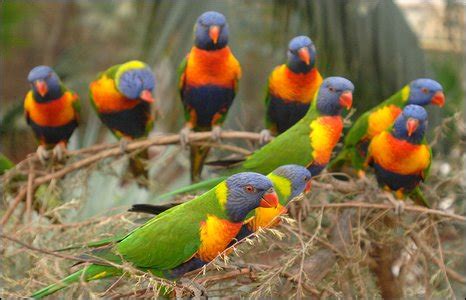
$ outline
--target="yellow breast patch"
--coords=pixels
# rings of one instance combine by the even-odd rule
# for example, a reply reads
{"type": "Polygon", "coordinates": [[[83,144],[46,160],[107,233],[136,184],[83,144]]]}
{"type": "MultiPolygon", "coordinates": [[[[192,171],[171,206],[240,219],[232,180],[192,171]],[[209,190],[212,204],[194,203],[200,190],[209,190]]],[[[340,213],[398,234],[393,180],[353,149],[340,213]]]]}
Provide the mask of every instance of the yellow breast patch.
{"type": "Polygon", "coordinates": [[[428,146],[424,145],[417,145],[411,144],[406,141],[397,139],[387,132],[384,132],[374,137],[369,146],[369,153],[376,163],[387,170],[398,174],[409,175],[421,174],[430,164],[430,152],[428,146]]]}
{"type": "Polygon", "coordinates": [[[402,111],[399,107],[392,105],[386,106],[379,109],[370,114],[368,120],[368,126],[367,135],[369,139],[371,139],[378,134],[392,126],[395,120],[402,111]]]}
{"type": "Polygon", "coordinates": [[[321,165],[325,165],[329,162],[332,152],[335,146],[338,142],[340,138],[342,132],[343,126],[343,121],[341,116],[323,116],[325,117],[320,117],[313,121],[310,125],[310,140],[311,146],[313,150],[312,154],[314,163],[321,165]]]}
{"type": "Polygon", "coordinates": [[[287,211],[286,207],[285,207],[280,204],[274,208],[265,208],[259,207],[255,209],[255,215],[248,223],[249,230],[256,231],[260,228],[268,228],[273,227],[279,224],[280,220],[279,216],[286,213],[287,211]]]}
{"type": "Polygon", "coordinates": [[[235,238],[242,226],[242,222],[236,223],[230,222],[212,215],[208,215],[206,221],[201,223],[200,232],[200,236],[201,244],[196,256],[206,262],[213,260],[219,253],[223,252],[231,241],[235,238]]]}

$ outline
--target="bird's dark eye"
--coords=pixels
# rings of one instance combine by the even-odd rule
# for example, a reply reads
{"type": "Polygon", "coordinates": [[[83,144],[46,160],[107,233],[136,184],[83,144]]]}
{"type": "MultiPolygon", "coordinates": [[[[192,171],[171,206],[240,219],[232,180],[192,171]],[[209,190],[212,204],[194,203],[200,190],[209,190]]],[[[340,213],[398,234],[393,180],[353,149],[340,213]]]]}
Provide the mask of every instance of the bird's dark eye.
{"type": "Polygon", "coordinates": [[[303,177],[304,182],[306,182],[310,179],[306,176],[303,177]]]}
{"type": "Polygon", "coordinates": [[[257,190],[251,185],[246,185],[244,188],[245,191],[249,193],[253,193],[257,190]]]}
{"type": "Polygon", "coordinates": [[[429,92],[429,90],[428,89],[424,87],[424,88],[421,89],[421,90],[424,94],[428,94],[429,92]]]}
{"type": "Polygon", "coordinates": [[[327,88],[329,89],[329,91],[333,92],[336,90],[332,87],[327,88]]]}

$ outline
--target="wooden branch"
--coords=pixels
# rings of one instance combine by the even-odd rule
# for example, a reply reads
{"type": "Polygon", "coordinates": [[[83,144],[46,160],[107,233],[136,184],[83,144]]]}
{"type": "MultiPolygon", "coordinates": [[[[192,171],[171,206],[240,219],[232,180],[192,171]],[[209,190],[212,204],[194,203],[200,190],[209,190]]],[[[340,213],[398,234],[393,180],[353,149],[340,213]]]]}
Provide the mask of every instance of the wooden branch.
{"type": "MultiPolygon", "coordinates": [[[[71,151],[66,154],[69,156],[76,156],[85,153],[96,153],[76,161],[54,172],[35,178],[32,185],[32,190],[43,184],[54,179],[59,179],[72,172],[88,166],[101,160],[115,156],[123,155],[119,147],[119,143],[105,145],[96,145],[86,149],[82,149],[75,151],[71,151]]],[[[180,144],[180,134],[169,134],[171,135],[156,136],[146,139],[138,140],[130,142],[127,146],[127,151],[131,152],[135,151],[139,151],[154,145],[161,145],[180,144]]],[[[17,195],[6,211],[0,222],[3,227],[6,224],[16,208],[26,195],[28,188],[23,185],[19,190],[17,195]]],[[[224,131],[220,134],[222,139],[239,139],[257,141],[260,139],[260,134],[251,132],[229,131],[224,131]]],[[[189,140],[193,143],[211,140],[212,132],[197,132],[189,134],[189,140]]],[[[25,159],[30,163],[30,159],[37,159],[37,155],[33,155],[32,158],[25,159]]],[[[211,146],[216,147],[217,143],[212,143],[211,146]]],[[[20,161],[19,166],[25,164],[20,161]]]]}

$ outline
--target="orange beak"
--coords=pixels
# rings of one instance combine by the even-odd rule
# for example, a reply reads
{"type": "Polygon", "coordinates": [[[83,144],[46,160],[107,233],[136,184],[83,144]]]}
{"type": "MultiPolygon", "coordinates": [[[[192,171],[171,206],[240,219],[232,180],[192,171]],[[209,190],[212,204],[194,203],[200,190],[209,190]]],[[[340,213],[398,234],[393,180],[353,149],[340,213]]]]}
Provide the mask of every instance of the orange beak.
{"type": "Polygon", "coordinates": [[[41,97],[43,97],[47,94],[48,90],[48,87],[46,82],[42,80],[38,80],[34,82],[36,89],[41,97]]]}
{"type": "Polygon", "coordinates": [[[407,122],[407,126],[408,136],[410,136],[415,132],[419,125],[419,121],[417,119],[413,119],[409,118],[407,122]]]}
{"type": "Polygon", "coordinates": [[[153,103],[155,100],[152,95],[151,91],[147,90],[143,90],[140,94],[139,96],[142,100],[147,102],[149,103],[153,103]]]}
{"type": "Polygon", "coordinates": [[[211,26],[209,29],[209,36],[215,45],[216,44],[217,44],[220,32],[220,27],[218,26],[211,26]]]}
{"type": "Polygon", "coordinates": [[[302,47],[304,48],[300,48],[298,51],[299,58],[304,62],[307,64],[305,65],[310,65],[310,55],[309,51],[307,47],[302,47]]]}
{"type": "Polygon", "coordinates": [[[352,92],[348,91],[346,91],[342,93],[339,99],[339,102],[341,106],[346,108],[348,111],[352,106],[352,92]]]}
{"type": "Polygon", "coordinates": [[[279,203],[278,197],[274,190],[272,189],[271,191],[264,194],[260,202],[260,207],[269,208],[273,207],[277,207],[279,203]]]}
{"type": "Polygon", "coordinates": [[[435,93],[431,101],[431,103],[440,107],[443,107],[445,102],[445,96],[443,92],[441,91],[439,91],[435,93]]]}
{"type": "Polygon", "coordinates": [[[311,181],[310,179],[306,184],[304,191],[306,193],[310,192],[312,186],[311,181]]]}

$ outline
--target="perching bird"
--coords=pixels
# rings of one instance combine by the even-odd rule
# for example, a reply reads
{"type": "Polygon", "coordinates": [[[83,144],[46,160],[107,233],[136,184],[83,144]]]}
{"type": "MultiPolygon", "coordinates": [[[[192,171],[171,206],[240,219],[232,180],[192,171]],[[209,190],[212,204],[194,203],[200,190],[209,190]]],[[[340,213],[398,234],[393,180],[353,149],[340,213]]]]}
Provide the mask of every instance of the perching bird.
{"type": "Polygon", "coordinates": [[[394,123],[393,127],[380,133],[371,140],[368,149],[368,155],[366,163],[373,166],[378,183],[385,188],[394,191],[398,199],[402,199],[406,195],[410,195],[414,192],[413,200],[425,206],[429,206],[419,189],[420,182],[425,180],[431,163],[431,150],[425,138],[425,133],[427,126],[427,120],[428,116],[426,110],[422,107],[418,105],[408,105],[403,110],[394,123]]]}
{"type": "Polygon", "coordinates": [[[123,271],[104,262],[109,261],[115,264],[130,263],[135,267],[152,273],[157,276],[173,279],[181,276],[185,273],[198,268],[214,259],[218,254],[223,252],[239,231],[248,213],[258,207],[276,207],[278,203],[278,198],[269,179],[261,174],[247,172],[234,175],[223,181],[211,190],[193,200],[168,210],[132,231],[122,239],[107,246],[96,249],[89,255],[83,257],[92,258],[93,263],[74,273],[62,280],[36,292],[30,297],[37,298],[42,298],[81,280],[88,281],[114,276],[121,275],[123,271]]]}
{"type": "Polygon", "coordinates": [[[297,36],[290,41],[287,54],[288,58],[287,63],[279,66],[275,68],[269,77],[265,103],[267,108],[266,117],[266,128],[261,133],[261,143],[268,142],[272,135],[280,134],[286,131],[303,117],[306,113],[315,94],[322,82],[322,77],[315,65],[316,61],[316,50],[314,45],[310,38],[306,36],[297,36]]]}
{"type": "MultiPolygon", "coordinates": [[[[318,175],[326,166],[330,159],[333,149],[340,138],[343,127],[343,119],[341,115],[343,108],[350,109],[352,104],[352,95],[354,87],[350,81],[341,77],[329,77],[324,80],[307,113],[300,121],[266,145],[252,154],[243,161],[236,160],[224,174],[232,174],[245,171],[251,171],[266,174],[283,165],[290,164],[295,164],[307,167],[313,176],[318,175]]],[[[219,177],[190,185],[162,195],[161,198],[175,195],[181,193],[208,189],[218,183],[219,177]]],[[[220,165],[227,165],[229,161],[222,161],[220,165]]]]}
{"type": "MultiPolygon", "coordinates": [[[[311,187],[311,173],[304,167],[296,165],[283,165],[267,175],[267,176],[272,183],[279,199],[279,204],[277,207],[265,208],[257,208],[247,216],[245,223],[235,239],[238,241],[248,236],[260,228],[267,228],[278,224],[278,216],[287,212],[286,207],[289,201],[304,192],[309,192],[311,187]]],[[[129,211],[134,212],[140,212],[152,214],[159,214],[168,209],[180,205],[179,203],[171,203],[167,204],[158,204],[154,205],[148,204],[134,204],[129,211]]]]}
{"type": "MultiPolygon", "coordinates": [[[[151,112],[151,105],[155,100],[152,95],[155,88],[155,77],[151,69],[144,63],[140,61],[134,60],[122,64],[113,66],[99,74],[98,78],[90,84],[90,96],[91,102],[101,120],[121,142],[122,151],[125,151],[127,142],[137,138],[146,137],[153,127],[154,117],[151,112]]],[[[135,176],[143,175],[147,177],[147,173],[139,158],[130,159],[130,166],[135,176]]],[[[147,150],[139,154],[140,158],[147,159],[147,150]]]]}
{"type": "Polygon", "coordinates": [[[38,157],[43,163],[50,157],[46,149],[53,148],[53,154],[60,162],[63,158],[67,143],[78,124],[79,116],[79,102],[78,95],[64,86],[53,69],[47,66],[37,66],[31,70],[28,76],[28,80],[31,85],[31,90],[27,93],[24,103],[24,110],[27,123],[33,130],[40,144],[37,150],[38,157]]]}
{"type": "MultiPolygon", "coordinates": [[[[240,65],[228,46],[228,40],[229,34],[228,25],[224,16],[217,12],[210,11],[202,14],[197,21],[194,28],[194,45],[179,67],[179,87],[185,115],[186,124],[180,133],[182,146],[189,143],[189,134],[192,130],[197,131],[213,131],[212,140],[218,140],[220,136],[221,126],[232,103],[238,88],[238,82],[241,75],[240,65]]],[[[199,181],[204,162],[209,152],[210,147],[190,145],[191,177],[192,182],[199,181]]]]}
{"type": "Polygon", "coordinates": [[[399,114],[406,105],[413,104],[424,106],[430,104],[436,105],[441,107],[444,105],[445,99],[442,86],[437,82],[431,79],[416,79],[386,100],[370,110],[366,112],[357,119],[345,137],[343,148],[339,154],[329,165],[329,169],[333,171],[340,170],[344,165],[349,165],[362,175],[364,174],[364,164],[367,153],[367,148],[372,138],[381,132],[391,127],[399,114]]]}

